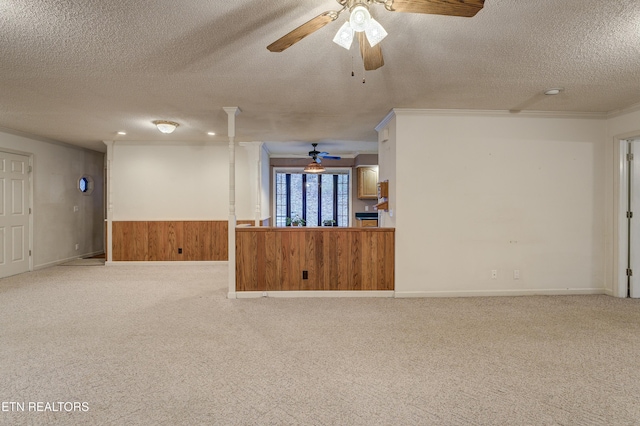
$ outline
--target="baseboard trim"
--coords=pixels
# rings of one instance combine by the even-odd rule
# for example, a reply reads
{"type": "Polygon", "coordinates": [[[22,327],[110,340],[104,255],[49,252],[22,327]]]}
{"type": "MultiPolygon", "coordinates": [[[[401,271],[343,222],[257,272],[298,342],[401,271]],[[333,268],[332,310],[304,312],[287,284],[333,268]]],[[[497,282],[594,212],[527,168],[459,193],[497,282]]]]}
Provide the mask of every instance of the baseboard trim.
{"type": "Polygon", "coordinates": [[[34,266],[32,270],[35,271],[48,268],[54,266],[55,266],[72,261],[85,258],[92,257],[99,254],[103,254],[105,252],[102,250],[94,252],[81,254],[67,258],[58,260],[35,266],[34,266]]]}
{"type": "MultiPolygon", "coordinates": [[[[236,296],[232,298],[242,299],[268,297],[275,298],[353,298],[357,297],[368,298],[374,297],[379,298],[394,298],[394,291],[270,291],[266,292],[254,291],[241,291],[233,293],[236,296]]],[[[227,296],[232,299],[231,292],[227,296]]]]}
{"type": "Polygon", "coordinates": [[[227,265],[229,261],[108,261],[104,263],[107,266],[120,266],[125,265],[148,266],[183,266],[206,265],[227,265]]]}
{"type": "Polygon", "coordinates": [[[603,288],[599,289],[535,289],[513,290],[489,290],[467,291],[427,291],[409,292],[395,291],[395,298],[419,298],[458,297],[481,297],[512,296],[558,295],[598,295],[607,294],[607,290],[603,288]]]}

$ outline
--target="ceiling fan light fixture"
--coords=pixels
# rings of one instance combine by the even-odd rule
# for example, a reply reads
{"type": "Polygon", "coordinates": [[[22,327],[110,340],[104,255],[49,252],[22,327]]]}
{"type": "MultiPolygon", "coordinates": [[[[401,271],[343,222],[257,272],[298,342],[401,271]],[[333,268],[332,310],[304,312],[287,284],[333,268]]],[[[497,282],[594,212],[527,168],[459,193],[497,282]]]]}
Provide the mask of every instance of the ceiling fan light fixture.
{"type": "Polygon", "coordinates": [[[371,18],[368,24],[365,29],[365,33],[371,47],[375,46],[377,44],[385,38],[388,34],[379,22],[372,18],[371,18]]]}
{"type": "Polygon", "coordinates": [[[178,123],[170,121],[164,120],[156,120],[152,122],[155,124],[159,131],[163,133],[168,134],[172,133],[179,125],[178,123]]]}
{"type": "Polygon", "coordinates": [[[314,161],[313,161],[307,165],[303,171],[305,172],[303,173],[314,173],[316,174],[325,172],[325,168],[320,164],[314,161]]]}
{"type": "Polygon", "coordinates": [[[371,19],[371,15],[366,7],[362,5],[358,5],[351,10],[350,19],[349,21],[352,29],[357,32],[361,32],[365,30],[370,23],[371,19]]]}
{"type": "Polygon", "coordinates": [[[348,21],[343,24],[334,37],[333,42],[348,50],[349,50],[352,44],[355,32],[351,27],[350,23],[348,21]]]}

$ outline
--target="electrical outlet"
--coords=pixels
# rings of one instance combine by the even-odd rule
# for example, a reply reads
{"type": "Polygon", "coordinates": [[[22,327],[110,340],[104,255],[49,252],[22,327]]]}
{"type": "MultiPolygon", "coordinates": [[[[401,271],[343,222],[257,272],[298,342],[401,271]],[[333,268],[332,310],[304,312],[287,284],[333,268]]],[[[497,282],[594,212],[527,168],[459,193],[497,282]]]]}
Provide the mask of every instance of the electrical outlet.
{"type": "Polygon", "coordinates": [[[491,278],[493,279],[497,279],[498,275],[498,271],[496,270],[492,270],[491,273],[491,278]]]}
{"type": "Polygon", "coordinates": [[[178,248],[178,254],[182,254],[183,253],[183,249],[182,248],[178,248]]]}
{"type": "Polygon", "coordinates": [[[520,278],[520,272],[517,268],[515,271],[514,269],[513,276],[514,280],[519,280],[520,278]]]}
{"type": "Polygon", "coordinates": [[[79,244],[76,243],[75,246],[75,250],[79,250],[79,244]]]}
{"type": "Polygon", "coordinates": [[[74,206],[73,209],[74,212],[78,212],[79,211],[79,207],[78,206],[74,206]]]}
{"type": "Polygon", "coordinates": [[[303,270],[302,273],[302,279],[304,280],[308,279],[308,272],[307,270],[303,270]]]}

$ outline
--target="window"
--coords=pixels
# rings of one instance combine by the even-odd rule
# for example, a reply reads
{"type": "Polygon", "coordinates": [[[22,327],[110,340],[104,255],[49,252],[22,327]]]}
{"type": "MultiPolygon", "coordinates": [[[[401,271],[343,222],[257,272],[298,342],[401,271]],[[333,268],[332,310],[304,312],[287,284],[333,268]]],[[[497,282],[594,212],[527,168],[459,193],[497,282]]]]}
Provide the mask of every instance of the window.
{"type": "Polygon", "coordinates": [[[276,212],[276,226],[287,226],[287,218],[300,218],[304,220],[307,226],[321,226],[329,223],[344,227],[349,226],[349,172],[337,172],[322,174],[307,174],[300,172],[276,172],[275,186],[276,212]]]}
{"type": "Polygon", "coordinates": [[[77,186],[79,191],[85,195],[87,195],[91,194],[94,188],[94,186],[93,179],[89,176],[85,175],[81,177],[80,177],[78,181],[78,185],[77,186]]]}

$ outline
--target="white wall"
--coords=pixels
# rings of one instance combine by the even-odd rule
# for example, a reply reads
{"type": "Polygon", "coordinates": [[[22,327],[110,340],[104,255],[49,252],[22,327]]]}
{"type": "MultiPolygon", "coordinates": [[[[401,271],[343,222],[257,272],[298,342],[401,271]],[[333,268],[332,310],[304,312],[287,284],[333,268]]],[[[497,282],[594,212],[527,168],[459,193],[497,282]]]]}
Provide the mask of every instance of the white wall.
{"type": "Polygon", "coordinates": [[[396,196],[397,192],[396,185],[396,135],[397,133],[395,113],[391,113],[378,128],[378,145],[379,181],[388,181],[389,189],[388,199],[389,207],[389,211],[378,211],[379,227],[396,227],[396,221],[395,217],[396,209],[396,196]]]}
{"type": "Polygon", "coordinates": [[[390,189],[396,196],[394,212],[396,228],[396,290],[399,296],[558,293],[603,293],[605,286],[605,195],[606,121],[594,118],[552,118],[530,115],[396,110],[396,182],[390,189]],[[497,280],[490,277],[493,269],[498,270],[497,280]],[[520,280],[514,280],[515,269],[520,270],[520,280]]]}
{"type": "MultiPolygon", "coordinates": [[[[114,142],[113,160],[111,173],[113,220],[118,221],[189,220],[228,220],[229,210],[229,153],[227,144],[200,143],[140,142],[114,142]]],[[[255,215],[255,200],[250,197],[250,186],[254,184],[250,177],[248,155],[247,150],[236,147],[236,215],[238,219],[253,219],[255,215]]]]}
{"type": "Polygon", "coordinates": [[[33,268],[37,269],[63,262],[70,259],[103,252],[104,243],[103,171],[105,154],[76,147],[9,133],[0,133],[0,148],[33,156],[33,227],[31,231],[33,236],[33,268]],[[94,192],[90,195],[84,195],[77,190],[78,179],[85,174],[94,178],[94,192]],[[74,206],[78,206],[78,211],[74,213],[74,206]],[[79,244],[79,249],[75,250],[75,244],[79,244]]]}

